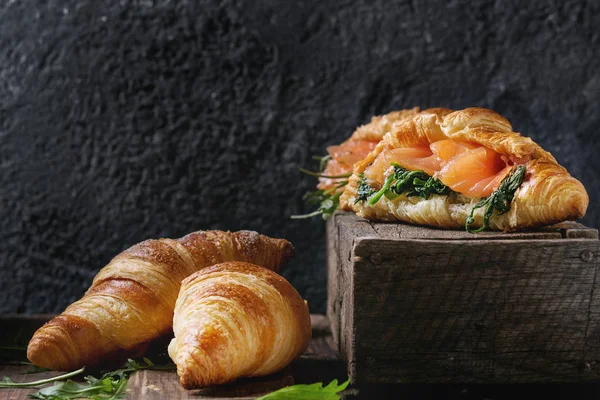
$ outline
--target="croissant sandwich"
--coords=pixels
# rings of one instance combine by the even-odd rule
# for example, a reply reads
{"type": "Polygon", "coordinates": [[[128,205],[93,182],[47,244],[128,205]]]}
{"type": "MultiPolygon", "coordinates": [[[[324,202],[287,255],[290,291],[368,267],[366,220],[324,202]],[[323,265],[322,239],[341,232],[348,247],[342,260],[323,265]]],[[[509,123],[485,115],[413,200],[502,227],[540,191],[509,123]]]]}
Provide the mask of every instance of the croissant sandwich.
{"type": "Polygon", "coordinates": [[[86,366],[94,366],[102,362],[120,362],[127,358],[141,356],[152,340],[163,337],[171,332],[175,305],[182,280],[193,273],[213,264],[233,260],[250,262],[277,271],[294,256],[293,246],[287,240],[270,238],[251,231],[226,232],[222,231],[198,231],[175,240],[171,239],[147,240],[131,247],[118,255],[96,275],[91,286],[82,298],[69,306],[64,312],[41,327],[30,340],[27,351],[28,359],[36,365],[54,370],[71,370],[86,366]]]}
{"type": "Polygon", "coordinates": [[[464,227],[470,232],[478,232],[484,229],[511,231],[527,229],[582,218],[587,210],[589,198],[584,186],[559,165],[554,157],[530,139],[514,132],[510,122],[494,111],[482,108],[469,108],[458,111],[436,108],[414,113],[390,123],[382,139],[367,156],[353,164],[353,171],[339,195],[339,208],[371,220],[386,221],[398,221],[444,228],[464,227]]]}
{"type": "Polygon", "coordinates": [[[209,267],[190,276],[183,281],[175,310],[173,326],[175,336],[168,348],[169,355],[176,365],[182,386],[191,389],[226,383],[241,377],[250,377],[267,375],[281,370],[306,349],[311,338],[311,323],[307,304],[293,287],[281,276],[267,269],[249,263],[239,262],[228,262],[209,267]]]}

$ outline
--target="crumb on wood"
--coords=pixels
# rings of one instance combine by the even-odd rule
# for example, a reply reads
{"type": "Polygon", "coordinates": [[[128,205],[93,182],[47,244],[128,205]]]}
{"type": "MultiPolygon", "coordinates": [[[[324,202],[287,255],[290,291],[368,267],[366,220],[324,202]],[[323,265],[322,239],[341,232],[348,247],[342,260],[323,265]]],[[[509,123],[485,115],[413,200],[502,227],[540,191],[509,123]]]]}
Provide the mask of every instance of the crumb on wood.
{"type": "Polygon", "coordinates": [[[159,392],[161,389],[155,385],[153,384],[149,384],[151,385],[147,385],[147,389],[148,388],[156,392],[159,392]]]}

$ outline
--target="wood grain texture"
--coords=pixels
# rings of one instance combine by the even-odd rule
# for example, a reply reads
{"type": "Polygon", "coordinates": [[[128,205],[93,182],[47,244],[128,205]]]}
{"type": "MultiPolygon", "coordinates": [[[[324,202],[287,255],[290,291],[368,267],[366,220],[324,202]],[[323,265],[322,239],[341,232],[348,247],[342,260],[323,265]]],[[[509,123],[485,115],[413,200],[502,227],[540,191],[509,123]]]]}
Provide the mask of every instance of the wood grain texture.
{"type": "MultiPolygon", "coordinates": [[[[32,374],[25,374],[29,367],[23,366],[3,364],[0,360],[0,378],[7,376],[14,382],[26,382],[50,378],[54,376],[60,375],[60,373],[54,372],[43,372],[32,374]]],[[[7,400],[29,400],[29,395],[38,391],[38,389],[14,388],[7,388],[5,389],[0,389],[0,399],[7,400]]]]}
{"type": "Polygon", "coordinates": [[[174,372],[152,371],[142,371],[136,374],[130,379],[128,389],[130,390],[128,398],[160,399],[170,398],[177,399],[225,399],[248,400],[256,398],[283,387],[295,384],[291,372],[292,368],[288,367],[275,374],[264,377],[248,379],[242,379],[231,384],[196,390],[187,390],[182,387],[177,376],[174,372]]]}
{"type": "Polygon", "coordinates": [[[373,224],[350,214],[332,219],[328,232],[337,232],[338,265],[329,265],[329,277],[337,278],[338,291],[329,295],[342,305],[328,310],[333,327],[338,326],[336,345],[347,362],[352,383],[489,383],[566,382],[595,380],[600,378],[596,363],[600,358],[600,293],[597,280],[600,252],[597,230],[569,224],[536,232],[476,235],[397,224],[373,224]]]}

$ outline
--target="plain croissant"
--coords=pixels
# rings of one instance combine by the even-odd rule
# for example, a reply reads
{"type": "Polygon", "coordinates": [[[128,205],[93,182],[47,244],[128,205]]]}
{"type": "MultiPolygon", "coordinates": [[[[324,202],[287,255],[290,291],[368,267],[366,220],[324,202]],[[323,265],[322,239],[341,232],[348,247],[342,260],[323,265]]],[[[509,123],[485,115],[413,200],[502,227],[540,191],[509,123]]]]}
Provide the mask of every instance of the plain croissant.
{"type": "Polygon", "coordinates": [[[289,282],[274,272],[252,264],[240,262],[229,262],[209,267],[190,276],[183,281],[175,310],[173,326],[175,336],[168,348],[169,355],[176,365],[182,386],[188,389],[197,388],[230,382],[238,378],[268,375],[285,367],[306,349],[311,338],[311,323],[307,304],[289,282]]]}
{"type": "Polygon", "coordinates": [[[287,240],[270,238],[251,231],[226,232],[222,231],[198,231],[175,240],[171,239],[147,240],[131,247],[118,255],[97,274],[84,297],[70,305],[64,312],[41,327],[29,342],[27,356],[33,364],[54,370],[69,370],[111,362],[116,362],[143,354],[151,341],[170,333],[175,305],[182,280],[193,273],[213,264],[235,260],[251,262],[276,271],[294,256],[294,247],[287,240]]]}

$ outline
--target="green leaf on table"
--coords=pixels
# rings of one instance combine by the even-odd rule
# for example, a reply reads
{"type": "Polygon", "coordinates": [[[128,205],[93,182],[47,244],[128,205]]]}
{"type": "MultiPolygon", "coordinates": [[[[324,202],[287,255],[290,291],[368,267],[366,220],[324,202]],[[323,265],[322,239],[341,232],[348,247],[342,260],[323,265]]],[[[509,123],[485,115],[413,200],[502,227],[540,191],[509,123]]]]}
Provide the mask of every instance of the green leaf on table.
{"type": "Polygon", "coordinates": [[[57,382],[52,386],[44,388],[34,394],[29,396],[34,399],[55,400],[67,400],[81,398],[88,398],[96,400],[113,399],[122,399],[126,393],[127,383],[131,374],[137,371],[150,369],[151,370],[175,370],[174,364],[162,365],[156,365],[150,360],[144,357],[142,362],[129,359],[122,368],[104,373],[99,379],[92,376],[85,376],[86,383],[78,383],[71,380],[57,382]]]}
{"type": "Polygon", "coordinates": [[[50,378],[39,380],[31,382],[24,382],[22,383],[18,382],[14,382],[5,376],[3,380],[0,383],[0,388],[38,387],[49,383],[61,380],[66,379],[79,374],[83,372],[85,368],[81,368],[81,369],[65,374],[57,376],[50,378]]]}
{"type": "Polygon", "coordinates": [[[127,378],[125,377],[116,378],[112,377],[107,377],[103,379],[97,379],[88,375],[85,379],[87,383],[82,384],[69,380],[60,382],[56,382],[53,386],[47,387],[32,395],[30,397],[34,399],[53,400],[62,400],[82,398],[101,399],[119,399],[123,398],[126,392],[127,378]]]}
{"type": "Polygon", "coordinates": [[[324,387],[322,382],[311,384],[300,384],[287,387],[278,390],[261,397],[256,400],[312,400],[339,400],[340,396],[338,393],[346,389],[349,384],[349,380],[338,385],[337,379],[335,379],[324,387]]]}

